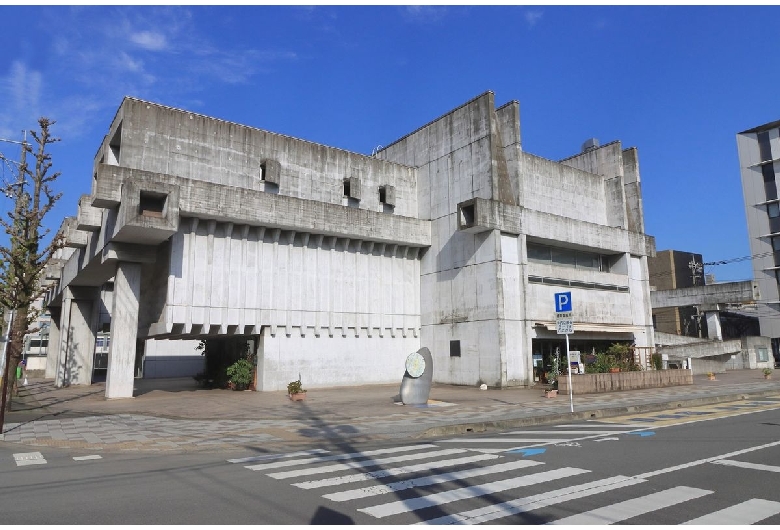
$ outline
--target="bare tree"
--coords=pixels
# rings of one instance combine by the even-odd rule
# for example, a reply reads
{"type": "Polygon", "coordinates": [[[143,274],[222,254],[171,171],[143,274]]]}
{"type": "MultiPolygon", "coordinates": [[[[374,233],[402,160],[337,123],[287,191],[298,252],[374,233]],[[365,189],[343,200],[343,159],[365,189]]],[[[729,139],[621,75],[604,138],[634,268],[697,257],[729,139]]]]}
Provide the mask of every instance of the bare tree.
{"type": "Polygon", "coordinates": [[[39,131],[30,131],[34,144],[22,142],[22,157],[15,181],[3,183],[0,191],[14,201],[14,209],[7,214],[8,220],[0,218],[0,223],[8,236],[7,246],[0,247],[0,306],[11,310],[13,317],[6,350],[6,372],[9,376],[3,378],[2,401],[0,408],[0,429],[2,427],[5,410],[10,410],[12,398],[11,387],[7,380],[15,376],[16,369],[21,360],[25,334],[37,331],[31,327],[39,315],[39,310],[35,309],[34,302],[44,294],[46,288],[40,280],[45,267],[62,244],[60,235],[55,236],[46,246],[43,241],[51,231],[43,227],[43,221],[54,205],[61,197],[62,193],[55,193],[51,185],[60,176],[60,172],[48,173],[52,165],[47,146],[61,140],[51,136],[50,128],[55,122],[42,116],[38,121],[39,131]],[[35,164],[31,168],[27,162],[27,155],[31,155],[35,164]]]}

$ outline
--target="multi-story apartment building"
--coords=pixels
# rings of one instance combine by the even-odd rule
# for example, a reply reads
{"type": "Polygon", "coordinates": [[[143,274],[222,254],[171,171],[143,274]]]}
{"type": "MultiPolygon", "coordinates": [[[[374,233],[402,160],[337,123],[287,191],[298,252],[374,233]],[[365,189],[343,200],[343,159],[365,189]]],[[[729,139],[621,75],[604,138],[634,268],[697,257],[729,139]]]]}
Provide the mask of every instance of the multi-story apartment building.
{"type": "Polygon", "coordinates": [[[780,360],[780,263],[780,200],[776,175],[780,173],[780,121],[774,121],[736,134],[742,185],[754,278],[758,284],[762,299],[758,315],[761,335],[771,338],[773,354],[776,360],[780,360]]]}

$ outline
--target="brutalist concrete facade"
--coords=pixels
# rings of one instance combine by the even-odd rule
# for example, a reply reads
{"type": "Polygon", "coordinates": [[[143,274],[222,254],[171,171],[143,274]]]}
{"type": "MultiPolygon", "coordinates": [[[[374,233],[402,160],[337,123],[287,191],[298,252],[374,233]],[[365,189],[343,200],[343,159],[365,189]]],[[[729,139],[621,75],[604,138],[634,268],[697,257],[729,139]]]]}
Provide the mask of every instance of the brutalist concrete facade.
{"type": "Polygon", "coordinates": [[[654,240],[644,233],[637,153],[614,142],[556,163],[522,152],[518,103],[496,107],[489,91],[368,157],[131,98],[124,99],[95,158],[92,193],[79,201],[79,216],[62,224],[72,253],[52,276],[59,278],[47,301],[58,317],[59,348],[51,348],[50,364],[64,373],[78,372],[95,337],[88,317],[100,286],[113,280],[107,397],[132,397],[133,366],[144,340],[240,337],[250,340],[258,356],[258,390],[280,390],[300,375],[308,387],[399,382],[407,355],[426,345],[434,355],[434,381],[459,384],[524,385],[533,383],[531,356],[536,340],[561,340],[555,331],[554,292],[572,291],[576,339],[631,340],[639,346],[653,346],[646,256],[654,254],[654,240]]]}

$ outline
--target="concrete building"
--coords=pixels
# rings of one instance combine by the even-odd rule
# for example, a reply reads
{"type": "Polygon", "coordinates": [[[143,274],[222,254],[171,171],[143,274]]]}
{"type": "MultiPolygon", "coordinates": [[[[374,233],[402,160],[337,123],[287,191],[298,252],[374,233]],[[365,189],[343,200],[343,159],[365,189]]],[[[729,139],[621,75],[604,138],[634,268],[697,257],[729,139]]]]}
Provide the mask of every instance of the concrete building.
{"type": "Polygon", "coordinates": [[[753,276],[758,285],[762,295],[762,307],[758,313],[761,335],[771,338],[772,352],[775,360],[780,361],[780,291],[778,287],[780,280],[780,200],[776,176],[780,171],[780,121],[774,121],[736,134],[742,185],[753,270],[753,276]]]}
{"type": "MultiPolygon", "coordinates": [[[[701,254],[671,250],[658,251],[654,257],[648,258],[648,265],[651,290],[666,291],[702,286],[706,283],[703,273],[703,263],[701,254]]],[[[653,303],[651,293],[652,316],[655,330],[660,332],[693,337],[707,337],[706,319],[697,310],[696,306],[677,303],[671,307],[659,307],[657,303],[653,303]]]]}
{"type": "Polygon", "coordinates": [[[578,155],[556,162],[525,153],[521,142],[519,104],[513,101],[497,108],[489,91],[369,156],[362,155],[131,98],[124,99],[95,158],[91,194],[80,198],[77,217],[66,220],[62,229],[72,253],[52,275],[58,279],[47,300],[53,317],[49,352],[55,378],[88,384],[98,326],[95,307],[103,301],[110,315],[110,350],[107,369],[106,397],[130,397],[138,358],[150,362],[149,341],[217,339],[247,342],[257,355],[257,390],[280,390],[300,375],[308,388],[401,381],[406,355],[426,345],[434,357],[434,382],[471,385],[483,382],[496,387],[533,384],[535,360],[563,351],[564,337],[556,333],[553,299],[556,292],[572,292],[574,328],[572,348],[589,349],[625,340],[645,349],[653,346],[647,257],[654,254],[654,238],[645,235],[637,149],[589,141],[578,155]],[[107,281],[114,284],[110,304],[100,293],[107,281]]]}

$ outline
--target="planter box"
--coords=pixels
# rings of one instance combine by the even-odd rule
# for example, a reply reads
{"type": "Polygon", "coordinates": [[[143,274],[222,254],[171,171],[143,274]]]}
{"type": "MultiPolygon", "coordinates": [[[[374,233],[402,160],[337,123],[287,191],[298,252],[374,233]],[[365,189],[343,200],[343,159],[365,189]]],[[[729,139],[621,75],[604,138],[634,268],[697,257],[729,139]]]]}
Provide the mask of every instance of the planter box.
{"type": "Polygon", "coordinates": [[[296,393],[294,394],[289,394],[290,399],[293,401],[302,401],[306,398],[306,393],[296,393]]]}
{"type": "MultiPolygon", "coordinates": [[[[584,394],[631,390],[647,388],[656,388],[687,385],[693,384],[693,376],[690,370],[669,369],[671,370],[655,370],[612,373],[584,374],[573,375],[572,394],[584,394]]],[[[569,375],[561,375],[558,382],[559,390],[565,393],[569,393],[569,375]]]]}

